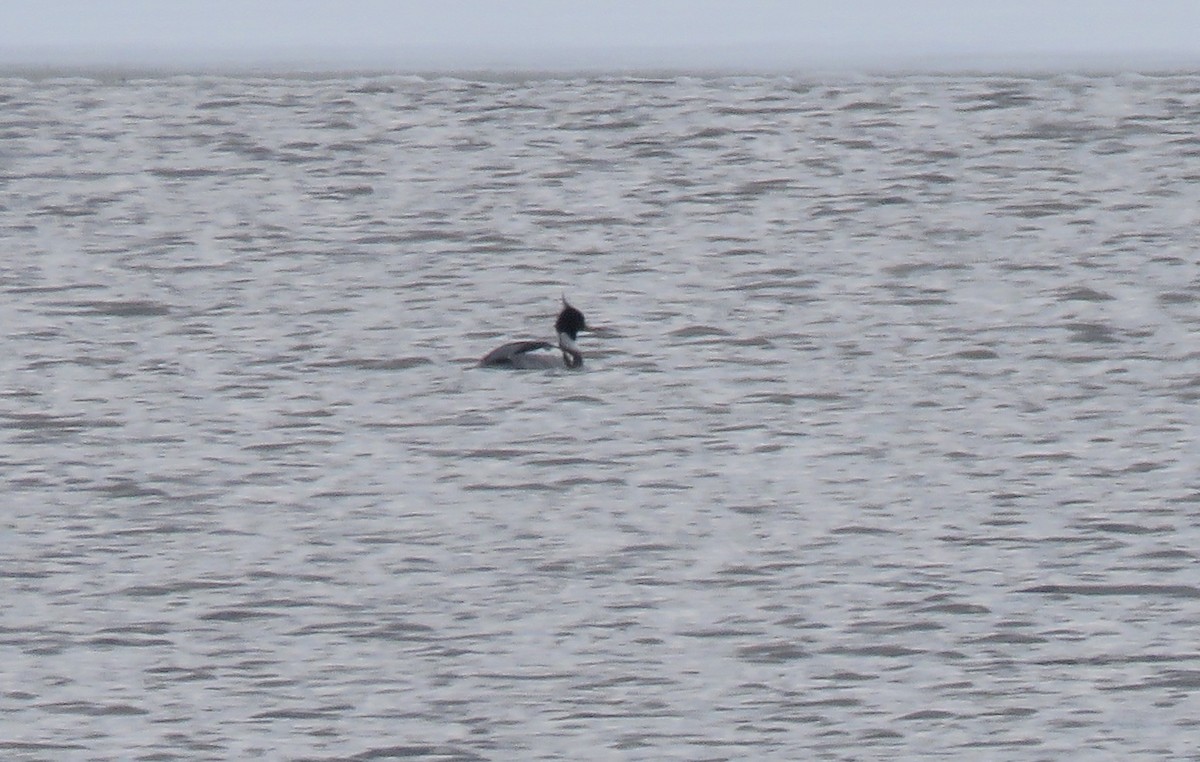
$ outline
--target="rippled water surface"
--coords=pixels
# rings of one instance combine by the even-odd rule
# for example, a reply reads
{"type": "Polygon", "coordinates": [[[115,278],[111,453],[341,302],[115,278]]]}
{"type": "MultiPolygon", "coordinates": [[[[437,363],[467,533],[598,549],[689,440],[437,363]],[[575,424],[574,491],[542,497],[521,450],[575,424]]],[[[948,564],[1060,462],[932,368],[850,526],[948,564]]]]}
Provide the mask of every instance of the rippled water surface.
{"type": "Polygon", "coordinates": [[[0,481],[0,755],[13,760],[338,759],[1193,759],[1200,744],[1200,340],[1200,77],[893,77],[874,78],[318,79],[0,79],[0,481]],[[564,292],[603,331],[582,335],[583,372],[479,370],[473,362],[502,340],[547,337],[564,292]]]}

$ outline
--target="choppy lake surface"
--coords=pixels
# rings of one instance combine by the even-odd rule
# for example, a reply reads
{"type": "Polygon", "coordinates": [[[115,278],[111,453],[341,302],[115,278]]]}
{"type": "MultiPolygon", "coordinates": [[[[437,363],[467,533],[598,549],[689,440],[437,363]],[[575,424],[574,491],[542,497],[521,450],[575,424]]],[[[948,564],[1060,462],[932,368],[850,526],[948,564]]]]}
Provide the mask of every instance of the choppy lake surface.
{"type": "Polygon", "coordinates": [[[465,79],[393,78],[0,79],[0,326],[0,470],[5,496],[0,521],[0,753],[7,759],[925,759],[1193,758],[1200,743],[1200,419],[1200,76],[1171,76],[465,79]],[[581,337],[583,372],[502,372],[472,367],[479,356],[508,338],[547,338],[563,292],[605,332],[581,337]]]}

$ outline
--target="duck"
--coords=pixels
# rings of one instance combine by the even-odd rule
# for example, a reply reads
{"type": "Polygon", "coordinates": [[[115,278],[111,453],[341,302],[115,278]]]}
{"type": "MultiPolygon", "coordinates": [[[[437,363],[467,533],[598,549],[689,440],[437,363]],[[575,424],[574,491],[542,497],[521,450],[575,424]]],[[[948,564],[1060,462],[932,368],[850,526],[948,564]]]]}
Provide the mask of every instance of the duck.
{"type": "Polygon", "coordinates": [[[576,342],[579,331],[589,330],[582,312],[568,303],[563,296],[561,309],[555,322],[556,344],[544,341],[529,340],[509,342],[489,352],[479,362],[480,367],[524,369],[543,369],[562,368],[578,370],[583,367],[584,357],[576,342]]]}

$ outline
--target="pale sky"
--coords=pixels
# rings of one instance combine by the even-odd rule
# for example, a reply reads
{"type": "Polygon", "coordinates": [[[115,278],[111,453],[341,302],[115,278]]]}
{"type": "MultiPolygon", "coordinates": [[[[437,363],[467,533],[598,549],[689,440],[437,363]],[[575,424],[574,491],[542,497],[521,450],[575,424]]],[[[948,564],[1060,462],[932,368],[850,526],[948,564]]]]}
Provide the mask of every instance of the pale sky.
{"type": "Polygon", "coordinates": [[[1167,67],[1200,69],[1200,0],[586,0],[114,0],[0,0],[0,65],[198,67],[259,67],[424,69],[595,68],[695,68],[747,70],[893,66],[943,68],[1040,67],[1048,63],[1115,69],[1167,67]]]}

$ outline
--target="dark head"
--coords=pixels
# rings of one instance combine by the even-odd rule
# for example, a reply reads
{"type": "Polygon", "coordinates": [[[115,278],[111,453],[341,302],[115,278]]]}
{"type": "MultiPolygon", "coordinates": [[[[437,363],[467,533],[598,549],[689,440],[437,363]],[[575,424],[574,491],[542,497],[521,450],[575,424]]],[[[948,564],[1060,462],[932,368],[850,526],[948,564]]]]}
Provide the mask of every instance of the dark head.
{"type": "Polygon", "coordinates": [[[583,313],[567,303],[564,298],[563,303],[563,308],[559,314],[555,324],[555,331],[559,334],[565,334],[573,340],[577,339],[577,335],[580,330],[588,330],[583,313]]]}

